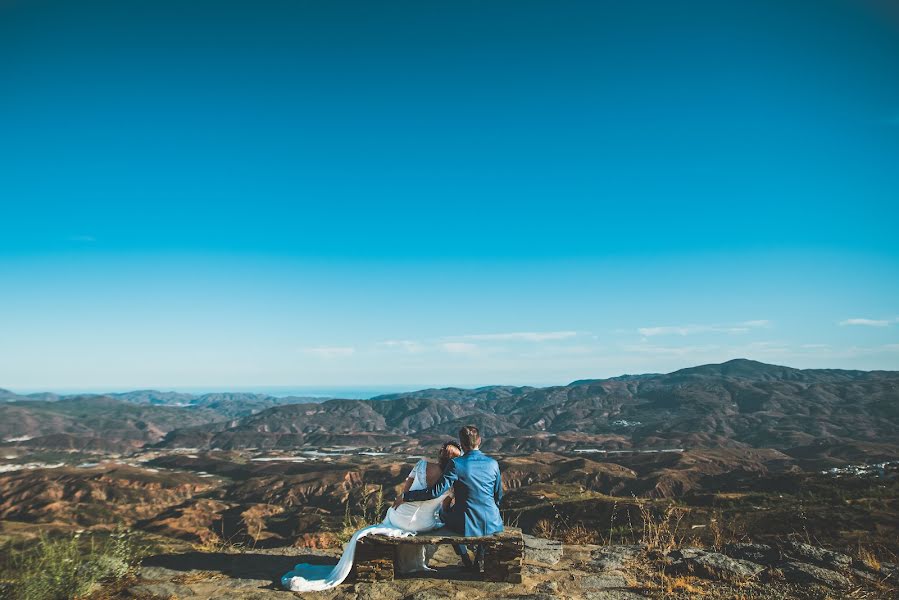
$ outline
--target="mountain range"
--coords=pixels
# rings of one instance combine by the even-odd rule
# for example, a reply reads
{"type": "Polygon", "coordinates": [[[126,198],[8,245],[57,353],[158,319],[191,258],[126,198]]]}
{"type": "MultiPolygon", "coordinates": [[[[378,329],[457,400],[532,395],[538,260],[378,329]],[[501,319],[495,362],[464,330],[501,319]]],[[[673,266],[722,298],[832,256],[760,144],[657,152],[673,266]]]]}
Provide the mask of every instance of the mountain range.
{"type": "Polygon", "coordinates": [[[735,447],[788,448],[817,443],[872,442],[899,443],[899,372],[793,368],[740,359],[665,373],[576,381],[566,385],[541,388],[501,386],[431,389],[379,396],[369,400],[282,398],[253,394],[209,394],[201,396],[168,392],[141,391],[103,396],[52,397],[46,394],[23,397],[0,391],[0,439],[31,436],[28,445],[77,445],[79,440],[100,446],[154,444],[166,447],[232,448],[286,448],[307,445],[343,445],[382,449],[431,444],[454,435],[460,426],[469,422],[479,424],[490,448],[507,452],[568,449],[661,449],[675,447],[735,447]]]}
{"type": "Polygon", "coordinates": [[[322,402],[324,398],[291,396],[281,397],[248,393],[211,393],[199,395],[151,390],[141,390],[121,393],[62,395],[47,392],[22,395],[0,388],[0,440],[35,447],[60,449],[122,451],[157,442],[167,433],[177,428],[248,416],[270,407],[286,404],[322,402]]]}

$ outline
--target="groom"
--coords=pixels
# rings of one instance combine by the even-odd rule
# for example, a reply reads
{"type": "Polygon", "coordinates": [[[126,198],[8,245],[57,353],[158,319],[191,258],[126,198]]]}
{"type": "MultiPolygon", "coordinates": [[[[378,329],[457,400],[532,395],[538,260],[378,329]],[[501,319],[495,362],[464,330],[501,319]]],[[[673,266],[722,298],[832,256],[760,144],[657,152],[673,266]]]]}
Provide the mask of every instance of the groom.
{"type": "MultiPolygon", "coordinates": [[[[458,432],[463,455],[449,461],[440,480],[432,488],[406,492],[403,496],[403,501],[423,501],[438,498],[452,486],[455,500],[452,506],[441,511],[441,518],[448,528],[465,536],[486,536],[504,531],[499,505],[502,496],[502,483],[498,463],[480,451],[481,438],[478,428],[473,425],[467,425],[458,432]]],[[[454,545],[465,567],[473,566],[465,545],[454,545]]],[[[475,564],[479,571],[483,570],[484,546],[479,544],[475,551],[475,564]]]]}

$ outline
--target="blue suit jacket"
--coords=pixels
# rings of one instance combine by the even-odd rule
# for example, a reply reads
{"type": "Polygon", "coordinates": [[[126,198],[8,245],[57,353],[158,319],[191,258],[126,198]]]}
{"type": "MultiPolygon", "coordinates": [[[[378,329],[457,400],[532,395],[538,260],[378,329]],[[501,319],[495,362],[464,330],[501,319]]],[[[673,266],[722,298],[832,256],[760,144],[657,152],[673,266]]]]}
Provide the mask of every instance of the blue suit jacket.
{"type": "Polygon", "coordinates": [[[472,450],[457,458],[449,461],[441,479],[432,488],[406,492],[403,497],[405,501],[423,501],[437,498],[453,487],[456,505],[449,511],[442,513],[441,517],[449,528],[466,536],[479,536],[490,535],[503,531],[503,524],[499,509],[499,504],[502,497],[502,483],[498,462],[477,450],[472,450]]]}

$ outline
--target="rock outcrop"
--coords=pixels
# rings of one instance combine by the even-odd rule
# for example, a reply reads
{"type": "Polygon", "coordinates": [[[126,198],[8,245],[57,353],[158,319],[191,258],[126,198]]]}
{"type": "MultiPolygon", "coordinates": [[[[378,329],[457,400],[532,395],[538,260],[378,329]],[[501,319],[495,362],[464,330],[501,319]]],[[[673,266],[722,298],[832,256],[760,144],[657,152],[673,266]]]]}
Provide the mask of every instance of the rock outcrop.
{"type": "MultiPolygon", "coordinates": [[[[449,547],[441,546],[432,562],[435,573],[380,583],[347,581],[333,590],[302,595],[314,600],[428,600],[465,598],[469,600],[547,600],[560,598],[590,600],[644,600],[648,598],[772,598],[804,600],[843,597],[850,589],[863,598],[887,600],[899,591],[886,563],[881,577],[865,578],[840,558],[831,557],[832,550],[808,545],[785,544],[783,548],[754,544],[735,544],[726,548],[728,554],[705,548],[684,547],[664,553],[640,545],[604,546],[562,546],[557,542],[527,535],[523,582],[519,584],[487,582],[458,566],[458,560],[449,547]],[[817,565],[823,561],[834,566],[834,570],[817,565]]],[[[143,600],[206,600],[218,597],[239,600],[285,599],[297,597],[279,588],[278,578],[296,562],[333,563],[335,551],[278,549],[235,554],[194,552],[183,554],[153,556],[145,559],[140,578],[123,593],[125,597],[143,600]]]]}

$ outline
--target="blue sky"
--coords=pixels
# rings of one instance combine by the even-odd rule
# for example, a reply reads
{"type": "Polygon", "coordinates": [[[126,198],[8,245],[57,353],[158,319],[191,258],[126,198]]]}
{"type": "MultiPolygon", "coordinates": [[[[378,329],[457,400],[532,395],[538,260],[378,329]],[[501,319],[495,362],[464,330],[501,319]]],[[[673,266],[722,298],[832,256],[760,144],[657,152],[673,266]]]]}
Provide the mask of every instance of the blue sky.
{"type": "Polygon", "coordinates": [[[631,372],[662,371],[741,356],[802,367],[899,368],[899,12],[891,2],[386,2],[42,2],[34,0],[0,5],[0,388],[33,389],[213,388],[279,386],[398,386],[505,383],[545,384],[631,372]]]}

